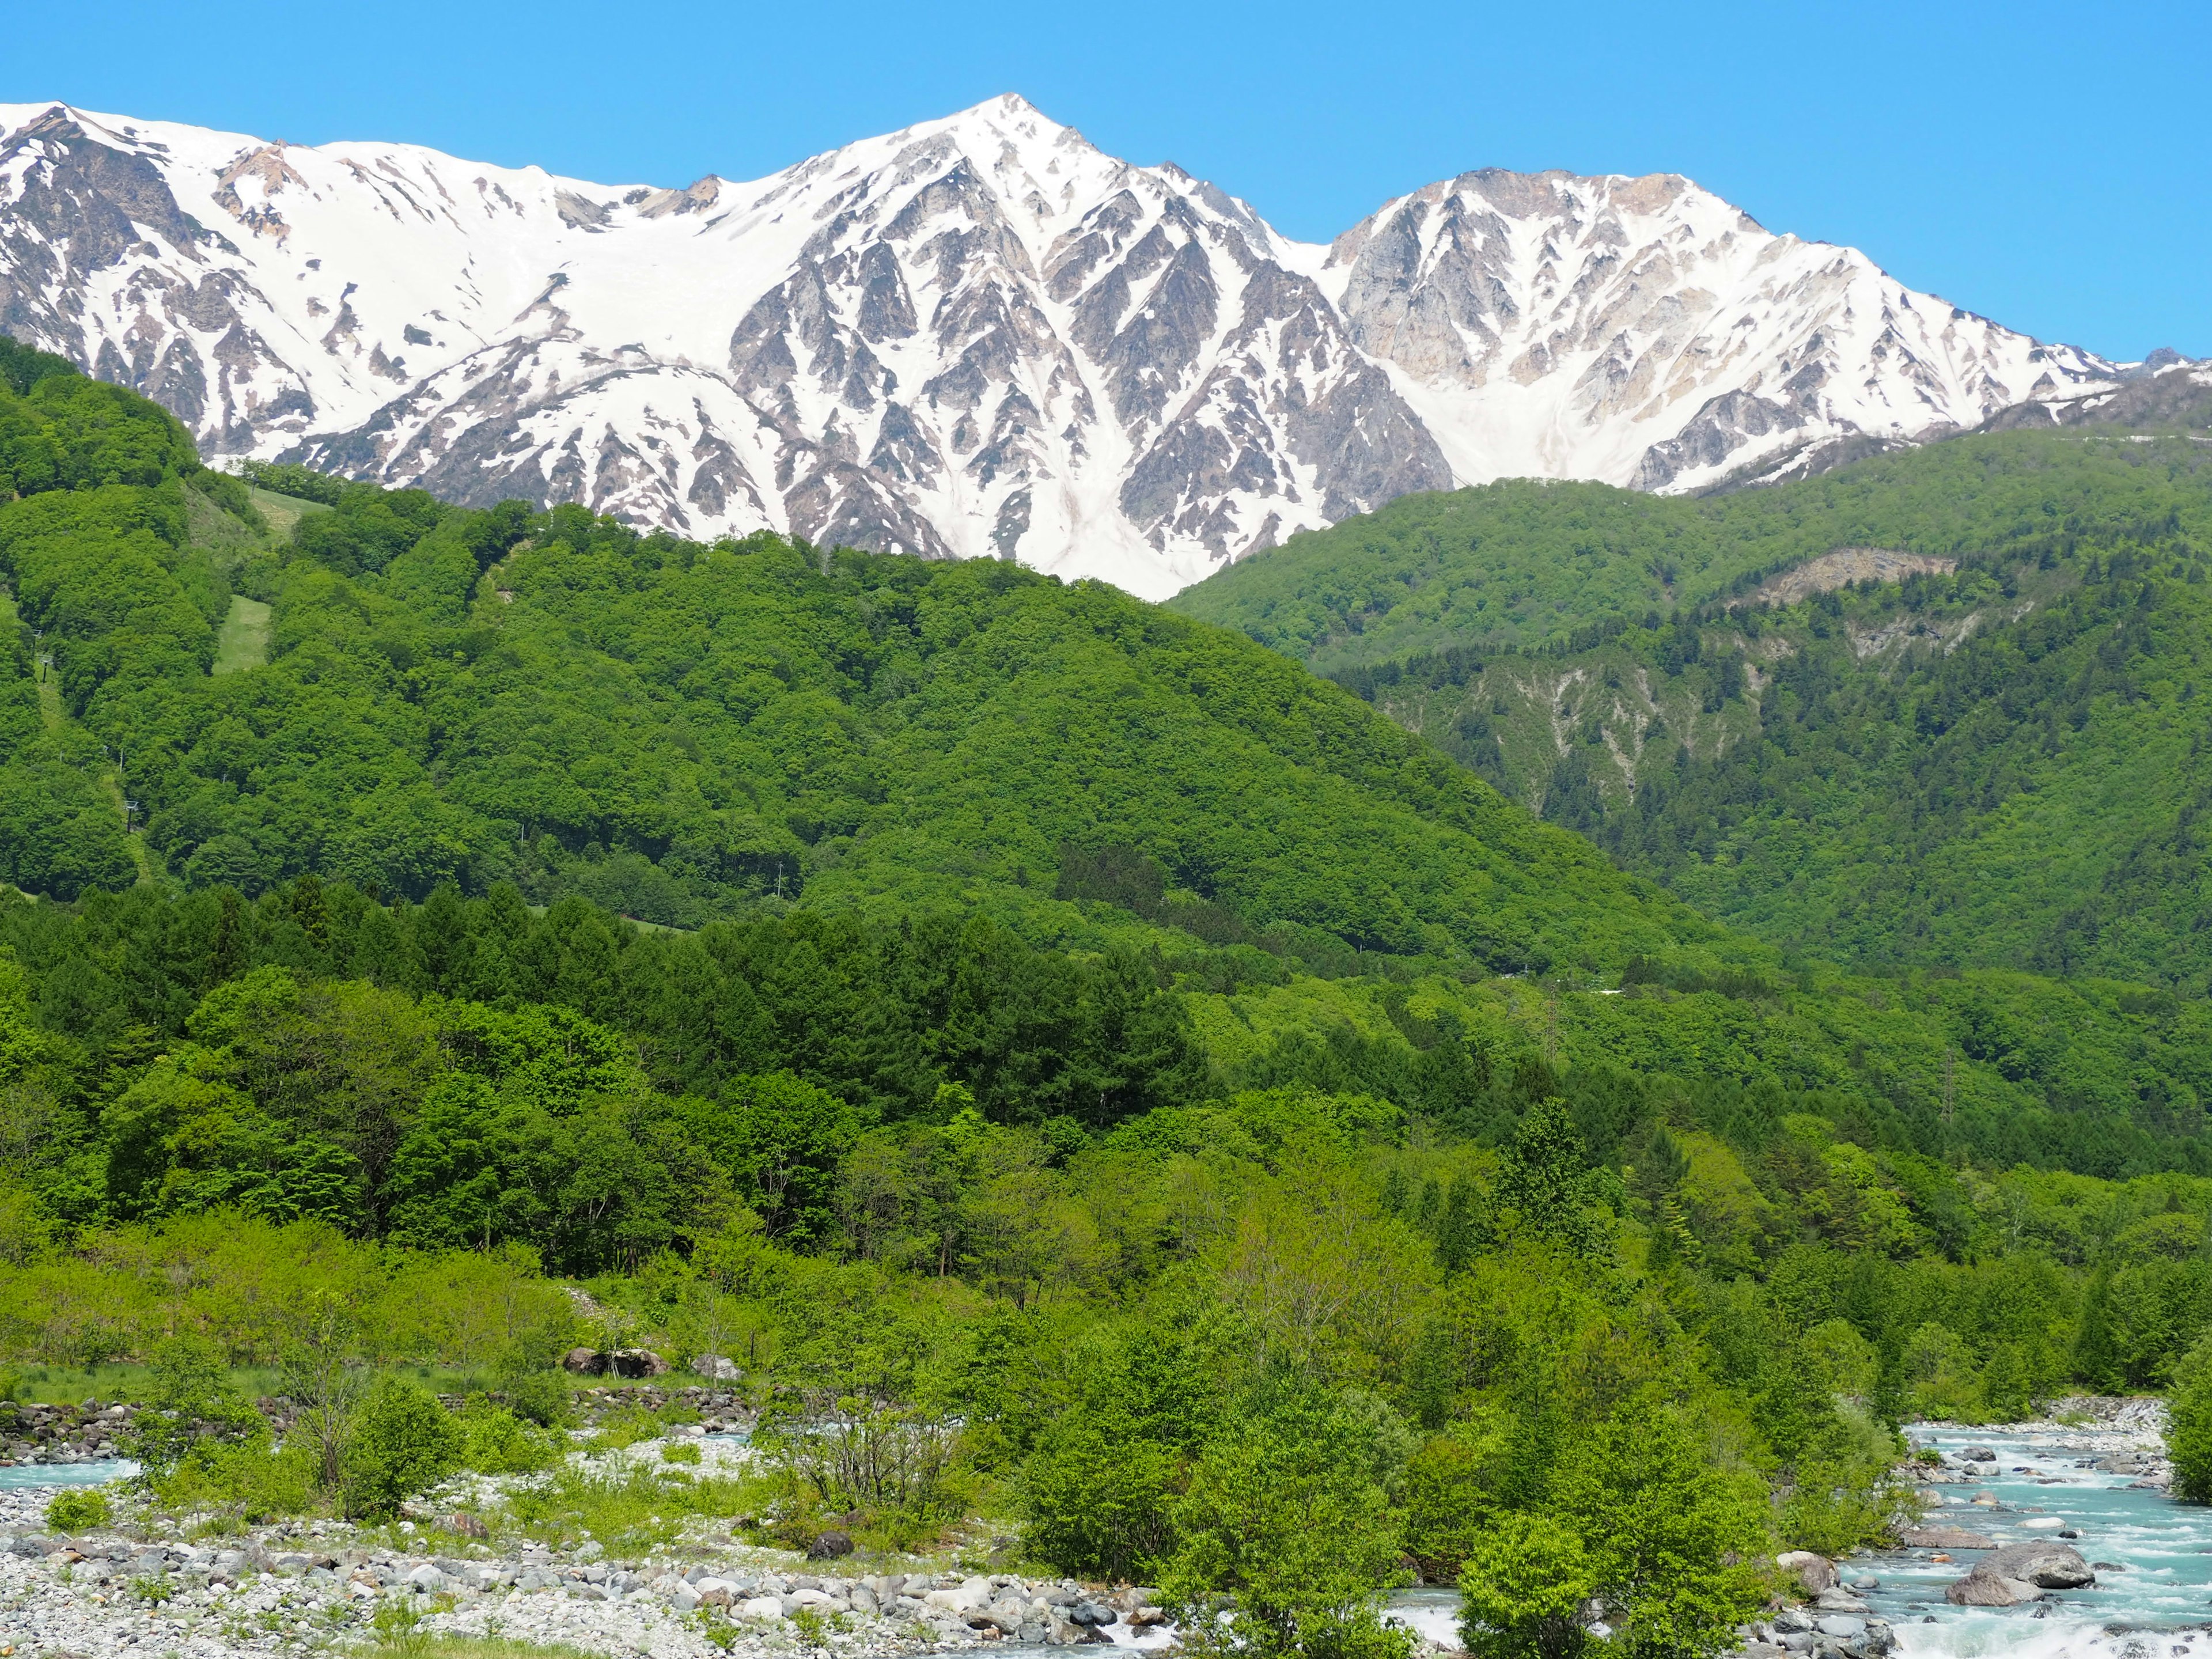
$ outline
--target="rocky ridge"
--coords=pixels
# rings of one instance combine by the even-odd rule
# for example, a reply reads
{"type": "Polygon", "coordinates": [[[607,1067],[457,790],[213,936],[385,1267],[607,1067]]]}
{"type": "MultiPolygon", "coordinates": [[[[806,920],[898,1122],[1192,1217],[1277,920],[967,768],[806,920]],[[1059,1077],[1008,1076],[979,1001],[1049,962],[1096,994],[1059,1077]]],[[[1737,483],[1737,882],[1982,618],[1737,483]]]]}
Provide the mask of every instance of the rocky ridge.
{"type": "Polygon", "coordinates": [[[1894,282],[1857,252],[1774,234],[1686,179],[1472,172],[1391,203],[1326,248],[1281,237],[1247,204],[1176,168],[1121,162],[1011,95],[739,184],[709,175],[683,189],[605,185],[386,143],[301,145],[43,105],[0,106],[0,327],[174,410],[210,454],[278,457],[479,505],[506,496],[574,502],[702,538],[767,527],[820,541],[939,556],[998,556],[1161,598],[1228,562],[1409,492],[1513,475],[1580,477],[1668,490],[1807,470],[1852,453],[1969,428],[2023,401],[2078,398],[2118,385],[2118,368],[2073,348],[2042,344],[1894,282]]]}

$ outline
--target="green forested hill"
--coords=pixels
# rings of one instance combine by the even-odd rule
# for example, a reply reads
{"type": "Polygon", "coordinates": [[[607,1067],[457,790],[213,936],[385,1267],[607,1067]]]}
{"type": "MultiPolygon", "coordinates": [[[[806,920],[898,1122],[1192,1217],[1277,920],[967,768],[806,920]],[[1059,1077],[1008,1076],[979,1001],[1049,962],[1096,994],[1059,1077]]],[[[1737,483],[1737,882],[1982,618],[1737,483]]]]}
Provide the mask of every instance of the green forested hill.
{"type": "MultiPolygon", "coordinates": [[[[1714,603],[1620,617],[1603,581],[1566,598],[1547,644],[1529,627],[1517,644],[1466,617],[1447,647],[1376,660],[1436,611],[1424,586],[1355,635],[1329,634],[1316,648],[1346,683],[1553,822],[1571,825],[1712,916],[1786,947],[1861,966],[1977,964],[2110,975],[2203,991],[2212,975],[2212,936],[2202,927],[2212,880],[2195,824],[2207,801],[2206,650],[2212,646],[2212,449],[2185,438],[2018,434],[1960,441],[1775,490],[1710,501],[1650,502],[1595,488],[1565,495],[1524,485],[1431,499],[1437,524],[1493,526],[1458,570],[1575,559],[1560,549],[1601,507],[1621,534],[1603,570],[1620,575],[1686,534],[1728,538],[1741,572],[1794,562],[1795,578],[1747,585],[1717,561],[1699,580],[1714,603]],[[1936,567],[1885,580],[1868,544],[1936,567]],[[1498,551],[1493,521],[1508,503],[1523,513],[1525,536],[1498,551]]],[[[1314,550],[1304,548],[1267,581],[1292,582],[1314,550]]],[[[1408,559],[1410,543],[1378,519],[1373,533],[1408,559]]],[[[1225,580],[1204,611],[1239,591],[1225,580]]]]}
{"type": "Polygon", "coordinates": [[[20,599],[12,754],[0,781],[0,876],[60,898],[138,874],[256,894],[305,872],[342,878],[391,897],[512,882],[537,903],[577,891],[647,921],[688,926],[769,899],[890,913],[937,902],[977,906],[1046,938],[1088,927],[1080,904],[1117,891],[1086,888],[1066,852],[1152,861],[1167,878],[1156,910],[1202,935],[1316,963],[1372,952],[1504,968],[1615,972],[1632,955],[1742,950],[1656,890],[1623,878],[1579,838],[1542,824],[1347,694],[1236,635],[1170,616],[1095,583],[1070,587],[1007,565],[939,563],[816,550],[766,536],[708,547],[635,532],[580,510],[453,512],[425,497],[279,471],[261,480],[324,498],[264,549],[209,490],[251,512],[236,483],[198,471],[173,422],[128,392],[63,376],[0,410],[65,459],[94,441],[70,423],[80,404],[120,411],[147,458],[16,477],[21,498],[0,507],[0,567],[20,599]],[[143,836],[123,834],[125,798],[143,836]],[[265,626],[270,660],[250,666],[265,626]]]}
{"type": "Polygon", "coordinates": [[[1626,631],[1581,652],[1498,654],[1464,676],[1437,663],[1364,680],[1377,702],[1556,822],[1570,824],[1719,919],[1829,959],[1864,964],[1990,964],[2132,978],[2202,991],[2212,972],[2212,945],[2203,927],[2212,876],[2196,825],[2207,804],[2212,616],[2200,545],[2183,532],[2085,556],[1978,560],[1956,570],[1828,592],[1790,606],[1626,631]]]}
{"type": "MultiPolygon", "coordinates": [[[[1859,975],[1727,930],[1494,791],[1440,744],[1681,887],[1743,872],[1707,896],[1777,937],[1818,943],[1844,889],[1757,888],[1762,868],[1817,869],[1787,837],[1936,877],[1985,817],[2063,797],[2084,815],[2189,771],[2202,569],[2185,514],[2065,522],[1911,581],[1746,611],[1619,619],[1557,649],[1451,651],[1346,675],[1382,710],[1234,632],[1004,566],[879,559],[760,538],[705,548],[569,510],[473,512],[278,467],[242,486],[201,470],[158,410],[24,354],[0,350],[0,560],[18,617],[0,702],[0,873],[40,896],[0,892],[0,1349],[32,1367],[149,1360],[156,1387],[249,1364],[441,1363],[557,1407],[552,1360],[574,1341],[741,1359],[761,1424],[755,1484],[573,1470],[527,1495],[540,1520],[617,1554],[665,1547],[685,1516],[803,1547],[832,1522],[872,1549],[953,1548],[977,1516],[1066,1572],[1137,1578],[1302,1632],[1274,1659],[1405,1659],[1371,1606],[1407,1558],[1433,1578],[1508,1583],[1535,1536],[1652,1652],[1718,1653],[1778,1589],[1754,1564],[1796,1546],[1839,1554],[1893,1532],[1900,1415],[2010,1418],[2054,1390],[2212,1377],[2212,1008],[2192,984],[1942,966],[1859,975]],[[1650,1571],[1610,1552],[1662,1512],[1696,1534],[1650,1571]],[[859,1483],[807,1462],[835,1431],[894,1474],[859,1483]],[[1274,1522],[1319,1514],[1332,1599],[1274,1522]],[[1226,1571],[1229,1541],[1284,1590],[1226,1571]],[[590,1277],[575,1304],[542,1275],[590,1277]]],[[[321,1513],[353,1498],[307,1450],[202,1441],[149,1480],[149,1502],[231,1518],[321,1513]]],[[[2142,908],[2177,942],[2190,898],[2145,857],[2142,908]]],[[[2187,483],[2147,449],[2120,505],[2187,483]]],[[[1864,918],[1945,915],[1911,890],[1864,895],[1864,918]]],[[[339,1442],[370,1432],[324,1395],[339,1442]]]]}
{"type": "Polygon", "coordinates": [[[1567,642],[1583,632],[1708,604],[1747,592],[1764,576],[1846,546],[1868,546],[1959,557],[2132,540],[2187,526],[2202,538],[2212,517],[2212,450],[2184,436],[2142,441],[2123,434],[2041,431],[1978,436],[1878,458],[1805,481],[1703,499],[1659,497],[1597,484],[1515,480],[1456,492],[1414,495],[1226,568],[1169,602],[1175,611],[1242,630],[1328,674],[1458,649],[1480,653],[1567,642]]]}

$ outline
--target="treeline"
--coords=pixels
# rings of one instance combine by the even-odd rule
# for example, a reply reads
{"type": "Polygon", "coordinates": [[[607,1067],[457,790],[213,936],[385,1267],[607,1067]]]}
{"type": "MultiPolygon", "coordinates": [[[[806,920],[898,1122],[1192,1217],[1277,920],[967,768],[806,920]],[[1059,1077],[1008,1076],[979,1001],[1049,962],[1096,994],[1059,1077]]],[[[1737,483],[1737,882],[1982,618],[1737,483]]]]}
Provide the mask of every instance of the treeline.
{"type": "Polygon", "coordinates": [[[232,890],[170,899],[146,888],[88,902],[82,915],[17,902],[0,922],[15,960],[17,1087],[8,1097],[9,1140],[46,1214],[76,1226],[233,1208],[425,1246],[523,1243],[572,1272],[670,1247],[738,1200],[763,1213],[778,1237],[817,1237],[827,1224],[822,1184],[863,1127],[975,1112],[1072,1144],[1154,1107],[1201,1097],[1210,1080],[1182,1004],[1142,961],[1036,951],[979,917],[876,924],[807,915],[714,926],[696,937],[645,933],[571,898],[534,917],[510,887],[474,902],[441,888],[422,907],[379,908],[353,889],[304,880],[250,905],[232,890]]]}

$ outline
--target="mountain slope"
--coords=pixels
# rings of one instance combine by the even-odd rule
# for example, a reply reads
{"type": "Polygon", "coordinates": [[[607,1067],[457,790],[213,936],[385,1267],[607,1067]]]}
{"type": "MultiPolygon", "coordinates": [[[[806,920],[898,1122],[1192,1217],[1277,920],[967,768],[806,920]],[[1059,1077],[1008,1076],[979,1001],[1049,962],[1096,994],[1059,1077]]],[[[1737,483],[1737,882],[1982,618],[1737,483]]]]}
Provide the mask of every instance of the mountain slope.
{"type": "Polygon", "coordinates": [[[1122,163],[1012,97],[737,184],[710,176],[681,190],[597,185],[386,143],[305,147],[43,105],[0,106],[0,327],[164,402],[210,453],[276,456],[470,504],[573,502],[700,538],[766,528],[819,542],[944,556],[994,556],[1160,597],[1238,557],[1413,492],[1521,472],[1679,489],[1736,474],[1811,465],[1838,446],[1891,444],[1949,432],[2023,402],[2109,386],[2112,367],[2069,348],[2046,348],[1896,285],[1856,252],[1772,235],[1685,179],[1473,173],[1395,203],[1327,249],[1279,237],[1247,205],[1176,169],[1122,163]]]}
{"type": "Polygon", "coordinates": [[[2045,431],[1977,436],[1868,460],[1809,479],[1698,499],[1659,496],[1592,484],[1510,481],[1480,489],[1413,496],[1220,573],[1170,601],[1178,612],[1241,630],[1331,675],[1456,650],[1476,653],[1565,644],[1577,632],[1720,602],[1751,591],[1764,579],[1852,546],[1952,557],[2041,542],[2057,524],[2080,530],[2118,529],[2162,518],[2203,494],[2192,446],[2136,444],[2124,438],[2045,431]]]}
{"type": "Polygon", "coordinates": [[[2108,367],[2071,348],[2049,348],[1895,282],[1858,251],[1771,234],[1740,210],[1678,176],[1583,178],[1484,170],[1433,185],[1389,204],[1334,243],[1324,276],[1362,347],[1391,366],[1464,483],[1513,476],[1590,478],[1644,489],[1678,489],[1742,472],[1817,465],[1822,451],[1937,436],[1976,425],[2004,404],[2057,396],[2104,376],[2108,367]]]}
{"type": "Polygon", "coordinates": [[[1550,820],[1572,827],[1716,918],[1807,954],[1867,967],[1983,965],[2112,975],[2198,990],[2212,979],[2212,945],[2202,926],[2212,872],[2197,824],[2212,795],[2203,691],[2212,688],[2212,456],[2199,441],[2090,430],[1971,438],[1749,495],[1677,502],[1584,486],[1510,486],[1401,502],[1373,520],[1328,532],[1352,550],[1335,560],[1295,544],[1181,597],[1177,605],[1246,625],[1320,665],[1550,820]],[[1528,583],[1530,568],[1559,573],[1519,619],[1483,596],[1528,583]],[[1656,568],[1675,560],[1681,610],[1662,611],[1656,568]]]}
{"type": "MultiPolygon", "coordinates": [[[[70,489],[18,466],[0,484],[29,492],[0,507],[0,567],[57,662],[50,696],[94,757],[103,744],[125,757],[143,837],[78,811],[91,844],[68,866],[43,853],[34,811],[0,817],[0,876],[63,896],[129,878],[131,848],[188,884],[258,892],[309,872],[418,900],[450,879],[475,889],[512,879],[538,901],[581,890],[648,920],[687,925],[799,896],[828,908],[905,911],[938,902],[981,906],[1042,937],[1097,933],[1072,854],[1165,869],[1164,923],[1319,963],[1366,951],[1503,969],[1615,969],[1632,955],[1687,950],[1708,962],[1758,955],[1521,809],[1346,694],[1238,635],[1166,614],[1099,583],[1069,586],[1004,564],[812,551],[768,534],[713,547],[636,532],[578,508],[470,510],[297,471],[298,484],[332,498],[268,550],[216,525],[176,423],[134,394],[66,374],[0,398],[0,432],[29,433],[71,477],[110,429],[64,418],[86,402],[109,408],[152,458],[129,482],[70,489]],[[215,675],[216,626],[237,592],[269,604],[270,660],[215,675]]],[[[32,713],[0,777],[0,800],[33,797],[58,757],[30,739],[32,713]]],[[[15,667],[18,710],[36,708],[26,638],[15,667]]]]}

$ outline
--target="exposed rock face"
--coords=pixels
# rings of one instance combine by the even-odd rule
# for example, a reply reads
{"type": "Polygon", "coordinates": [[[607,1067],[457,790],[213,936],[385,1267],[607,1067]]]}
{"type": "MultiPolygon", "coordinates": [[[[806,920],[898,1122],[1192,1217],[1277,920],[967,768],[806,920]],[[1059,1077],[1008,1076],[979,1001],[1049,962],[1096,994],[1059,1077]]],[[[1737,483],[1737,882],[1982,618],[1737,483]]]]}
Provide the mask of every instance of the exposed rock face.
{"type": "Polygon", "coordinates": [[[2101,424],[2197,428],[2212,428],[2212,362],[2184,359],[2171,351],[2154,352],[2136,372],[2121,372],[2119,383],[2094,387],[2078,396],[2026,403],[1998,412],[1985,422],[1985,428],[1994,430],[2101,424]]]}
{"type": "Polygon", "coordinates": [[[384,144],[290,145],[47,105],[0,106],[0,327],[163,401],[212,453],[286,457],[468,503],[574,501],[699,538],[768,527],[817,540],[938,556],[999,556],[1160,597],[1230,561],[1411,491],[1527,472],[1680,489],[1816,468],[1842,456],[1976,425],[2009,405],[2110,388],[2112,368],[2069,348],[2047,348],[1899,286],[1854,252],[1776,237],[1684,179],[1472,173],[1394,203],[1326,249],[1280,238],[1245,204],[1173,167],[1124,164],[1011,96],[739,184],[709,176],[683,190],[601,185],[384,144]]]}

